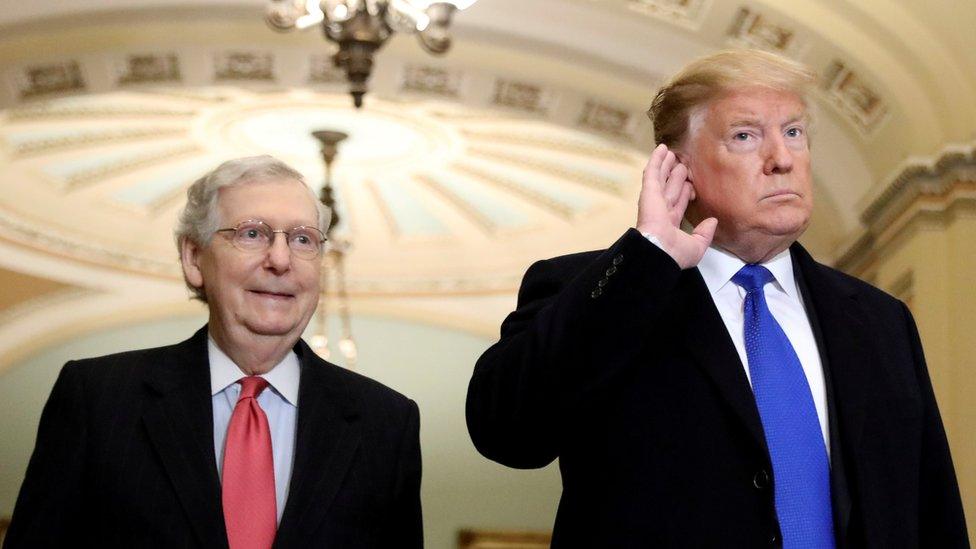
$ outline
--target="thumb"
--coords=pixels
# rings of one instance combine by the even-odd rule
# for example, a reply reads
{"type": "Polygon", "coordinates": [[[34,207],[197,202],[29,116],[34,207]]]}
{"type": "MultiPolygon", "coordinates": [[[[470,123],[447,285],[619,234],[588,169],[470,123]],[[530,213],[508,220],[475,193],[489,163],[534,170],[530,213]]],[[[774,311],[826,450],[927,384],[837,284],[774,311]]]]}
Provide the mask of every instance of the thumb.
{"type": "Polygon", "coordinates": [[[700,241],[704,246],[702,247],[707,248],[711,244],[719,221],[714,217],[710,217],[700,222],[694,229],[692,233],[694,237],[700,241]]]}

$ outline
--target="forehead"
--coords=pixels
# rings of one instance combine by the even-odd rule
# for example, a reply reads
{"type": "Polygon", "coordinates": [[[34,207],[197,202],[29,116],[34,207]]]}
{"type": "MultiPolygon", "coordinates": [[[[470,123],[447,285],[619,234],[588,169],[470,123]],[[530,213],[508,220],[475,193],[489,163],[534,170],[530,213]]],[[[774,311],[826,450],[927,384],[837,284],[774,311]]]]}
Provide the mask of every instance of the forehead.
{"type": "Polygon", "coordinates": [[[218,194],[218,206],[223,222],[237,222],[249,219],[258,219],[273,223],[315,224],[318,214],[314,199],[305,184],[296,179],[282,179],[250,180],[220,188],[218,194]]]}
{"type": "Polygon", "coordinates": [[[744,122],[773,123],[804,118],[808,115],[804,99],[794,92],[761,87],[747,87],[731,91],[711,101],[705,111],[705,117],[711,122],[726,125],[744,122]]]}

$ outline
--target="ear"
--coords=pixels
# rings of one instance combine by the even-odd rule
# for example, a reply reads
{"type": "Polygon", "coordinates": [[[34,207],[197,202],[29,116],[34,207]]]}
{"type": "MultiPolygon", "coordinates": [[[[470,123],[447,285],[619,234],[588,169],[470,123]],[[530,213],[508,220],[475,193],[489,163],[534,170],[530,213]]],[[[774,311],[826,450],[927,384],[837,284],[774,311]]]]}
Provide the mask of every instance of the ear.
{"type": "Polygon", "coordinates": [[[184,275],[187,283],[196,288],[202,288],[204,283],[202,272],[200,265],[200,257],[203,249],[196,243],[189,238],[184,237],[181,241],[180,249],[181,255],[181,263],[184,275]]]}
{"type": "Polygon", "coordinates": [[[676,149],[671,149],[673,150],[678,161],[686,167],[687,171],[687,180],[692,183],[694,183],[693,169],[688,155],[683,152],[676,149]]]}

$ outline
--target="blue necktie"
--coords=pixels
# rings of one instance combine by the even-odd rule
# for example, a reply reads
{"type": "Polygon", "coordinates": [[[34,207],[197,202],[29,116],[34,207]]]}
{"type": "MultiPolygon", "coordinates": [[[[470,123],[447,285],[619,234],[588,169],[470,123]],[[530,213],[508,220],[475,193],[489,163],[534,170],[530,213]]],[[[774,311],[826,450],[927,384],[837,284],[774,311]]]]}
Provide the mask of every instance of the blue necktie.
{"type": "Polygon", "coordinates": [[[825,444],[809,386],[798,357],[785,333],[768,309],[763,288],[775,278],[766,268],[759,265],[745,265],[731,280],[747,291],[744,303],[744,339],[753,389],[772,463],[775,504],[782,536],[784,549],[830,549],[834,547],[829,468],[825,444]]]}

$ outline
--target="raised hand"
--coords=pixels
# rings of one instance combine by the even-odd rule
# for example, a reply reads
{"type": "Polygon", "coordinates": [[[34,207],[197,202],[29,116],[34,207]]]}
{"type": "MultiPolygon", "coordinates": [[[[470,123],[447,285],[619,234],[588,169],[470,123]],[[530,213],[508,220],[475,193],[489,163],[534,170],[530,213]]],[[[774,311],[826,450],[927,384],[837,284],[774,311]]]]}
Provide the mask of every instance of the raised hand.
{"type": "Polygon", "coordinates": [[[712,240],[718,223],[716,218],[709,218],[700,222],[690,235],[681,230],[681,223],[689,201],[695,198],[694,188],[687,178],[688,170],[664,144],[660,144],[654,150],[644,170],[641,190],[638,202],[637,230],[656,237],[664,251],[668,253],[683,270],[698,265],[712,240]]]}

